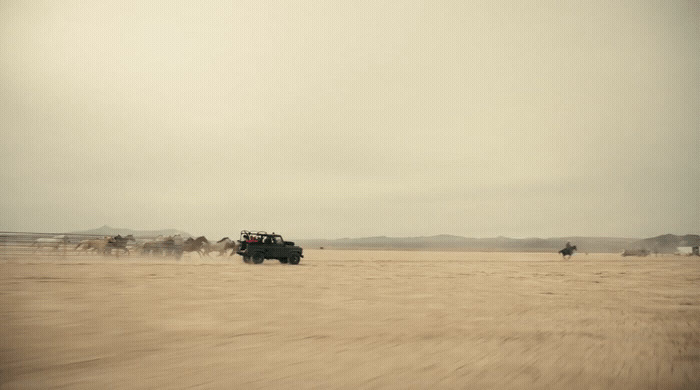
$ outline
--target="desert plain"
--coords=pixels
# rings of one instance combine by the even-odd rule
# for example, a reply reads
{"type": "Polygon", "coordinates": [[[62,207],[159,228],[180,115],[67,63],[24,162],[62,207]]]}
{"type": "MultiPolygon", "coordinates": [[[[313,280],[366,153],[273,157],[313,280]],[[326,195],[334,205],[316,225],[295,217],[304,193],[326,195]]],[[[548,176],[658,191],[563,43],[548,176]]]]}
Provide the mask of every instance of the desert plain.
{"type": "Polygon", "coordinates": [[[0,389],[603,389],[700,389],[700,258],[674,256],[622,257],[618,254],[578,254],[568,261],[553,253],[485,253],[409,251],[311,250],[297,267],[271,260],[259,265],[244,264],[238,256],[201,258],[194,254],[180,259],[125,256],[116,257],[47,255],[23,257],[0,257],[0,389]]]}

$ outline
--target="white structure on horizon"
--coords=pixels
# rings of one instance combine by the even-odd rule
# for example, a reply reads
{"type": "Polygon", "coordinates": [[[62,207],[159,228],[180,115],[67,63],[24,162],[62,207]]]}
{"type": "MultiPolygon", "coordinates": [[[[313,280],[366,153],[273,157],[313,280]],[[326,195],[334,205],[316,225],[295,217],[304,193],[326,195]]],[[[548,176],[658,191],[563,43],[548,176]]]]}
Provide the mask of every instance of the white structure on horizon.
{"type": "Polygon", "coordinates": [[[698,247],[696,246],[685,246],[681,247],[677,247],[677,249],[676,254],[689,256],[698,253],[698,247]]]}

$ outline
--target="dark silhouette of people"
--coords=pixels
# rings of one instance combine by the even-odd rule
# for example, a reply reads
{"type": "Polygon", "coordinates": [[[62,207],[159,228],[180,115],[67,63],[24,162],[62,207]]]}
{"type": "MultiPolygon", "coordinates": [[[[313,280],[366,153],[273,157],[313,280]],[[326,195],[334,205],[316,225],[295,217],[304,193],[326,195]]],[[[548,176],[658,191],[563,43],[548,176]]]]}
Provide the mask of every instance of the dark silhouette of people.
{"type": "Polygon", "coordinates": [[[249,236],[246,234],[245,233],[242,237],[240,248],[240,250],[245,250],[247,247],[249,239],[249,236]]]}

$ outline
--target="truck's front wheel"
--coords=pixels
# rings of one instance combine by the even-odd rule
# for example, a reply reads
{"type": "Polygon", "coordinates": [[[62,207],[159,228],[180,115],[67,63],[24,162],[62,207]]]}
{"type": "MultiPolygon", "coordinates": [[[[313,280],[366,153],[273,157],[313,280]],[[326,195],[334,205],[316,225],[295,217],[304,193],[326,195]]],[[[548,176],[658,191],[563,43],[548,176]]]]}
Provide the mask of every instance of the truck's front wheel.
{"type": "Polygon", "coordinates": [[[288,260],[289,264],[295,265],[299,264],[300,260],[300,256],[298,253],[294,253],[289,255],[288,260]]]}

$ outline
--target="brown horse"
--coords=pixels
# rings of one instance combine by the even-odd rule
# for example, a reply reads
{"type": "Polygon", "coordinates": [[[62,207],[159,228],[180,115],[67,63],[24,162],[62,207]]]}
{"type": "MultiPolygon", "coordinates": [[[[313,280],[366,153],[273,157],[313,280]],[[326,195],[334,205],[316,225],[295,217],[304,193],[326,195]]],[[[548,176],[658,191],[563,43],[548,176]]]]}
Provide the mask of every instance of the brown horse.
{"type": "Polygon", "coordinates": [[[180,259],[183,253],[184,241],[178,233],[177,235],[167,237],[159,236],[154,241],[145,242],[141,248],[141,253],[146,254],[164,256],[173,256],[177,259],[180,259]]]}
{"type": "Polygon", "coordinates": [[[120,235],[115,236],[108,240],[105,246],[103,253],[106,254],[111,254],[112,249],[116,250],[117,255],[119,252],[119,250],[123,250],[125,254],[129,254],[129,250],[127,247],[127,243],[130,241],[136,241],[132,234],[130,234],[124,237],[120,235]]]}
{"type": "Polygon", "coordinates": [[[197,252],[201,257],[203,254],[204,248],[203,250],[204,245],[210,243],[203,235],[194,239],[191,237],[184,241],[183,246],[183,252],[197,252]]]}

